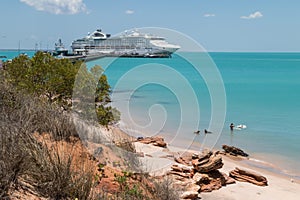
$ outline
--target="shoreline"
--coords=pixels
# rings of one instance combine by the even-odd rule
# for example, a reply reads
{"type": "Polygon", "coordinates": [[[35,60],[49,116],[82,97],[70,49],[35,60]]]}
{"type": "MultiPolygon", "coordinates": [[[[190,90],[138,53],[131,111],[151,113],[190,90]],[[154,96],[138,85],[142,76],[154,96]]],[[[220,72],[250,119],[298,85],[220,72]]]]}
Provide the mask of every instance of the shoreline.
{"type": "MultiPolygon", "coordinates": [[[[264,169],[247,165],[242,158],[234,159],[229,156],[219,154],[222,158],[224,165],[219,171],[228,175],[230,171],[234,170],[236,167],[245,170],[254,172],[266,177],[268,181],[268,186],[263,186],[263,187],[251,184],[251,183],[236,181],[236,183],[228,185],[217,190],[213,190],[212,192],[201,192],[200,195],[202,199],[211,200],[219,199],[232,200],[244,199],[245,200],[259,199],[263,200],[270,199],[283,199],[296,200],[300,195],[300,182],[298,181],[292,180],[282,175],[268,171],[264,169]]],[[[167,146],[167,148],[156,147],[150,144],[144,144],[137,142],[135,142],[136,149],[138,153],[142,153],[145,155],[142,158],[145,169],[151,169],[151,174],[155,176],[164,176],[167,172],[171,171],[171,166],[178,163],[175,162],[174,157],[182,155],[185,152],[199,153],[199,151],[191,150],[187,150],[173,146],[167,146]]]]}
{"type": "MultiPolygon", "coordinates": [[[[270,173],[285,178],[289,180],[292,179],[296,182],[300,183],[300,170],[299,173],[292,171],[292,169],[296,169],[295,167],[287,169],[285,168],[286,162],[281,158],[285,158],[277,155],[270,155],[273,157],[271,158],[276,160],[276,164],[273,163],[269,161],[271,159],[267,159],[268,154],[264,153],[260,153],[259,156],[255,156],[258,155],[254,153],[254,156],[251,152],[247,152],[245,153],[249,153],[249,157],[244,159],[242,159],[238,162],[243,163],[244,167],[254,168],[258,170],[261,170],[267,173],[270,173]]],[[[196,151],[198,152],[204,149],[210,149],[213,151],[220,151],[224,150],[220,147],[218,147],[208,148],[203,145],[197,141],[193,141],[190,145],[186,145],[189,147],[187,150],[196,151]]],[[[176,142],[171,146],[183,149],[185,145],[176,144],[176,142]]],[[[169,142],[170,138],[166,137],[166,141],[169,142]]],[[[180,141],[186,140],[188,140],[184,138],[180,138],[180,139],[184,139],[180,141]]],[[[236,147],[240,148],[239,146],[236,147]]]]}
{"type": "MultiPolygon", "coordinates": [[[[287,180],[287,181],[291,181],[295,183],[300,184],[300,176],[296,174],[293,174],[288,171],[287,171],[279,166],[274,166],[276,165],[272,163],[267,161],[261,157],[257,158],[253,156],[250,154],[249,158],[241,158],[237,160],[235,159],[230,158],[230,156],[222,156],[226,162],[230,162],[245,168],[248,168],[254,170],[263,174],[266,174],[287,180]]],[[[174,151],[179,152],[200,152],[199,149],[197,151],[197,147],[202,145],[199,143],[194,141],[187,149],[183,147],[184,145],[169,144],[168,138],[165,138],[168,145],[169,146],[167,146],[170,151],[174,153],[174,151]]],[[[132,137],[138,137],[136,133],[134,134],[130,134],[125,130],[117,126],[116,128],[127,134],[132,137]]],[[[221,150],[223,149],[214,147],[210,150],[217,151],[223,151],[221,150]]]]}
{"type": "MultiPolygon", "coordinates": [[[[246,166],[251,167],[258,169],[262,169],[267,172],[273,173],[283,177],[287,179],[292,179],[300,183],[300,170],[296,166],[292,165],[290,161],[294,161],[290,158],[287,158],[283,156],[275,154],[270,154],[263,152],[256,153],[258,152],[245,151],[249,154],[249,158],[243,161],[242,161],[246,166]]],[[[183,149],[187,148],[189,150],[198,151],[202,149],[207,148],[206,146],[201,144],[197,139],[191,141],[187,138],[180,136],[175,136],[179,138],[175,139],[173,135],[163,132],[158,135],[164,136],[166,142],[173,147],[178,147],[183,149]]],[[[122,127],[118,126],[121,130],[134,137],[145,136],[152,136],[151,134],[143,132],[143,133],[132,129],[132,127],[127,127],[123,125],[122,127]]],[[[208,148],[214,151],[222,151],[220,144],[216,144],[213,148],[208,148]]],[[[244,150],[241,146],[235,146],[241,148],[244,150]]],[[[221,144],[226,144],[225,142],[221,144]]]]}
{"type": "MultiPolygon", "coordinates": [[[[277,165],[269,161],[268,161],[267,157],[268,155],[263,156],[263,152],[260,157],[257,157],[250,152],[245,152],[250,154],[248,158],[242,158],[238,160],[234,160],[236,159],[229,157],[231,156],[226,156],[226,157],[234,162],[238,162],[239,164],[252,169],[252,168],[258,171],[262,171],[263,173],[267,173],[278,176],[284,178],[288,180],[293,180],[296,182],[300,183],[300,174],[291,171],[285,168],[284,167],[285,164],[282,160],[281,162],[278,156],[277,160],[275,155],[276,162],[281,164],[277,165]]],[[[211,150],[216,151],[221,151],[224,149],[218,148],[214,148],[211,150]]]]}
{"type": "MultiPolygon", "coordinates": [[[[291,182],[298,184],[300,184],[300,180],[291,178],[291,175],[280,173],[279,173],[272,171],[268,168],[264,168],[260,166],[255,166],[251,164],[248,163],[250,162],[254,162],[256,161],[246,159],[236,160],[233,159],[228,156],[223,156],[222,158],[228,162],[233,163],[242,167],[251,169],[256,171],[264,175],[268,176],[268,175],[272,176],[276,176],[277,178],[284,179],[291,182]]],[[[265,164],[261,164],[262,166],[265,164]]],[[[265,163],[268,164],[270,163],[265,163]]],[[[264,162],[263,160],[262,162],[264,162]]]]}

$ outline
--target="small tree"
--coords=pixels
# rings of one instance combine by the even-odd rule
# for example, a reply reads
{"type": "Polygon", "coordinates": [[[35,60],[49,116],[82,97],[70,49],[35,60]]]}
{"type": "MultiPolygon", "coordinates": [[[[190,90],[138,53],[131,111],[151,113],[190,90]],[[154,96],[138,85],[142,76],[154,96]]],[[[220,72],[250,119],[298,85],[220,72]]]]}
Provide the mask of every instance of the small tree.
{"type": "Polygon", "coordinates": [[[86,66],[82,61],[72,62],[68,59],[56,59],[48,53],[38,52],[31,58],[25,55],[21,55],[10,62],[5,63],[5,76],[7,81],[12,84],[15,88],[26,91],[30,94],[43,98],[46,98],[49,103],[55,103],[67,110],[71,107],[71,103],[74,87],[74,83],[79,72],[82,75],[79,83],[80,89],[81,101],[86,101],[93,105],[93,109],[87,109],[85,115],[88,116],[92,110],[96,112],[99,124],[107,126],[109,124],[114,122],[119,119],[119,112],[107,104],[110,102],[110,87],[108,83],[107,78],[103,73],[103,69],[97,65],[95,66],[89,71],[86,66]],[[90,94],[91,92],[95,94],[91,98],[90,94]]]}
{"type": "Polygon", "coordinates": [[[50,53],[37,52],[31,59],[27,56],[21,55],[10,62],[6,64],[7,76],[8,81],[12,84],[19,89],[25,90],[29,93],[34,95],[46,97],[50,103],[57,102],[65,104],[67,100],[71,98],[73,85],[75,78],[77,72],[82,63],[78,62],[73,63],[69,60],[65,59],[56,59],[49,54],[50,53]]]}

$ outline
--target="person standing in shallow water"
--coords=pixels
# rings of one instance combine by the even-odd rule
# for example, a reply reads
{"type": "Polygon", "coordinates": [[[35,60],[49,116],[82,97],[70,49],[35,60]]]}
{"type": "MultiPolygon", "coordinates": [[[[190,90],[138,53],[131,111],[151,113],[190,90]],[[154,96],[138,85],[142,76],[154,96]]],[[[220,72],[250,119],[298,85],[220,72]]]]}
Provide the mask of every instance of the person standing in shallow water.
{"type": "Polygon", "coordinates": [[[232,122],[230,125],[230,130],[233,131],[234,125],[232,122]]]}

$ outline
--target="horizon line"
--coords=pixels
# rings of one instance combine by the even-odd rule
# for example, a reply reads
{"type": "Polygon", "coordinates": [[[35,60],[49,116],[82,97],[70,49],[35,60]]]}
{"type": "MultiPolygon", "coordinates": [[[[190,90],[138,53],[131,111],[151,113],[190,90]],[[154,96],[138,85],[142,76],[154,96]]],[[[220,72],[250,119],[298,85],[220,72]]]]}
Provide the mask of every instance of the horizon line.
{"type": "MultiPolygon", "coordinates": [[[[210,53],[300,53],[300,49],[299,51],[282,51],[278,50],[274,51],[261,51],[263,50],[255,51],[251,51],[253,50],[247,51],[234,51],[230,50],[226,51],[227,50],[223,51],[218,50],[216,51],[210,50],[212,51],[203,51],[205,54],[205,52],[210,53]]],[[[38,49],[26,48],[22,49],[12,48],[5,48],[1,49],[0,47],[0,51],[50,51],[55,51],[51,49],[38,49]]],[[[196,52],[194,51],[178,51],[181,52],[196,52]]]]}

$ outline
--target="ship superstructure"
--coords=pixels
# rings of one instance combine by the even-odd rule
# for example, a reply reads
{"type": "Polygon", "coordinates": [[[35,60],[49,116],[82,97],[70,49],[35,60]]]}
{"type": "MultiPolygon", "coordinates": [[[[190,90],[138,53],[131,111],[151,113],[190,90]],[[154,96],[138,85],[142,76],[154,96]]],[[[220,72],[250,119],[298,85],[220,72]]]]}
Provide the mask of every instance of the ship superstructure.
{"type": "Polygon", "coordinates": [[[74,54],[81,55],[104,54],[115,56],[130,56],[157,57],[155,56],[164,57],[169,57],[173,53],[180,48],[180,46],[168,43],[164,37],[156,36],[148,34],[141,33],[137,31],[124,32],[122,35],[113,37],[109,34],[104,33],[99,29],[81,39],[73,40],[71,47],[74,54]]]}

